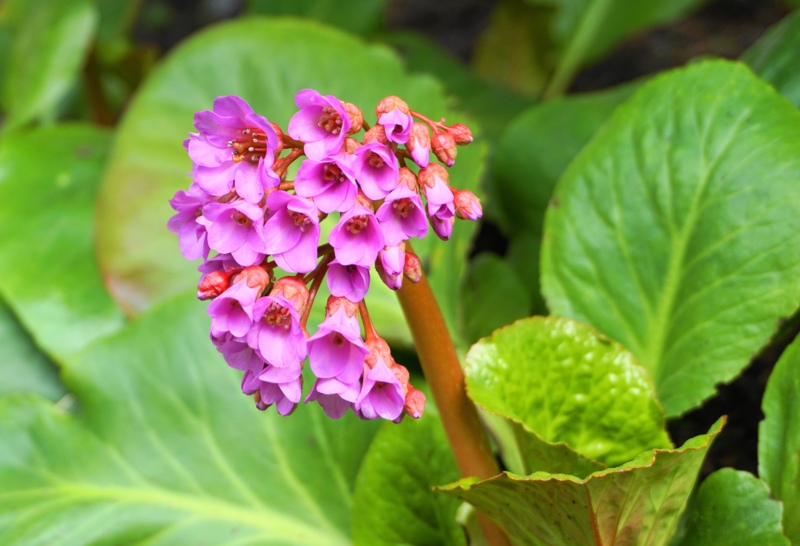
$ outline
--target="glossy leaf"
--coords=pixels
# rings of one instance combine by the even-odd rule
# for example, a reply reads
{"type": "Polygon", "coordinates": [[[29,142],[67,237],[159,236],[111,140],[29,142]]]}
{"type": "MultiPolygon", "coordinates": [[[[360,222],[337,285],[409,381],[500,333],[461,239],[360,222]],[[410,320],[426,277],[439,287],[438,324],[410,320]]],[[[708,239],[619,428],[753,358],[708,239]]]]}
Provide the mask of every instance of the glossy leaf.
{"type": "Polygon", "coordinates": [[[462,296],[459,301],[460,311],[458,315],[461,320],[461,329],[464,339],[472,343],[481,337],[489,335],[493,330],[530,314],[530,299],[527,288],[508,264],[496,255],[488,253],[482,253],[470,260],[468,272],[462,283],[462,296]]]}
{"type": "Polygon", "coordinates": [[[14,41],[10,52],[3,96],[8,115],[6,122],[8,127],[18,126],[36,119],[51,119],[58,104],[76,81],[83,62],[95,33],[98,17],[94,4],[89,0],[47,0],[35,3],[35,8],[31,5],[19,28],[15,32],[14,41]]]}
{"type": "Polygon", "coordinates": [[[469,396],[486,410],[515,420],[548,442],[564,442],[581,455],[609,464],[621,464],[647,449],[671,447],[664,425],[663,412],[654,398],[652,385],[646,373],[620,345],[598,334],[590,327],[570,320],[552,317],[532,317],[495,331],[493,335],[473,345],[466,357],[466,379],[469,396]]]}
{"type": "Polygon", "coordinates": [[[782,505],[769,497],[769,489],[764,483],[749,473],[728,468],[724,468],[715,472],[704,480],[689,510],[687,528],[679,546],[715,546],[723,544],[727,546],[790,546],[789,540],[782,533],[781,527],[782,505]]]}
{"type": "Polygon", "coordinates": [[[765,417],[759,427],[759,439],[758,452],[760,477],[768,483],[773,496],[783,502],[784,510],[784,526],[786,535],[795,543],[800,543],[800,489],[797,484],[800,480],[800,405],[800,339],[796,339],[786,350],[777,363],[770,377],[763,399],[762,406],[765,417]]]}
{"type": "Polygon", "coordinates": [[[295,0],[291,2],[280,2],[273,0],[246,0],[245,13],[276,16],[287,15],[308,17],[352,32],[365,34],[375,30],[382,25],[385,11],[388,0],[352,0],[348,2],[341,2],[337,0],[295,0]]]}
{"type": "Polygon", "coordinates": [[[93,241],[93,206],[101,170],[105,161],[110,134],[104,130],[82,125],[67,125],[8,134],[0,143],[0,232],[15,234],[0,240],[0,292],[39,346],[56,360],[62,360],[90,342],[119,328],[123,322],[123,316],[104,289],[96,266],[93,241]]]}
{"type": "Polygon", "coordinates": [[[58,377],[56,369],[46,356],[42,354],[25,331],[17,321],[10,309],[0,300],[0,346],[2,350],[0,357],[0,396],[16,392],[26,392],[35,393],[54,401],[59,399],[64,394],[65,390],[58,377]]]}
{"type": "Polygon", "coordinates": [[[797,107],[800,107],[800,73],[797,69],[797,55],[800,50],[800,11],[795,11],[787,16],[781,21],[769,29],[759,40],[744,53],[742,60],[750,66],[754,72],[771,84],[797,107]]]}
{"type": "Polygon", "coordinates": [[[352,417],[336,421],[328,420],[317,405],[299,407],[290,417],[258,412],[250,399],[239,392],[240,373],[228,368],[207,339],[207,320],[191,295],[168,302],[71,359],[64,380],[82,405],[80,416],[66,415],[38,398],[13,396],[0,399],[0,535],[0,543],[20,546],[57,542],[60,546],[146,542],[153,545],[190,544],[277,544],[328,545],[349,544],[350,511],[355,474],[376,426],[352,417]]]}
{"type": "Polygon", "coordinates": [[[781,318],[792,314],[800,302],[800,285],[795,281],[800,273],[800,196],[795,185],[800,175],[800,113],[741,64],[712,60],[667,73],[644,85],[633,98],[621,106],[570,166],[558,184],[547,213],[542,252],[542,289],[552,313],[587,322],[626,346],[649,371],[668,416],[680,415],[714,393],[714,384],[732,379],[770,338],[781,318]]]}
{"type": "MultiPolygon", "coordinates": [[[[98,242],[101,265],[112,293],[124,307],[135,313],[197,284],[196,264],[187,263],[179,254],[176,237],[164,228],[172,212],[167,203],[177,190],[188,187],[191,164],[181,144],[191,127],[194,111],[209,109],[217,95],[239,94],[252,105],[255,110],[285,127],[296,108],[292,99],[299,89],[310,87],[360,105],[369,119],[371,108],[384,96],[395,93],[435,119],[445,116],[454,122],[463,117],[447,111],[440,87],[428,77],[404,75],[399,59],[383,47],[369,46],[339,31],[313,23],[290,19],[270,20],[253,18],[220,25],[195,35],[172,53],[151,76],[131,105],[120,128],[105,177],[98,212],[98,242]]],[[[452,329],[458,295],[458,281],[464,269],[473,223],[457,222],[451,241],[443,244],[432,235],[415,244],[452,329]]],[[[378,287],[368,298],[378,328],[396,331],[396,340],[409,342],[410,338],[394,296],[388,289],[378,287]]],[[[477,142],[461,151],[450,175],[454,185],[474,189],[481,174],[486,146],[477,142]]]]}
{"type": "Polygon", "coordinates": [[[442,488],[446,492],[470,503],[496,521],[505,530],[514,545],[570,545],[575,544],[601,546],[606,544],[627,545],[664,545],[673,533],[691,492],[706,451],[722,425],[718,421],[708,434],[691,439],[680,449],[651,451],[640,454],[632,461],[618,467],[597,472],[583,480],[568,475],[539,472],[526,476],[505,473],[487,480],[465,479],[442,488]]]}
{"type": "Polygon", "coordinates": [[[435,492],[430,488],[459,479],[459,474],[440,421],[431,408],[427,408],[424,417],[418,420],[406,419],[402,424],[387,423],[379,430],[368,450],[357,476],[353,505],[354,516],[352,527],[354,544],[369,546],[404,544],[409,545],[466,545],[464,531],[456,521],[456,513],[461,503],[456,499],[435,492]]]}

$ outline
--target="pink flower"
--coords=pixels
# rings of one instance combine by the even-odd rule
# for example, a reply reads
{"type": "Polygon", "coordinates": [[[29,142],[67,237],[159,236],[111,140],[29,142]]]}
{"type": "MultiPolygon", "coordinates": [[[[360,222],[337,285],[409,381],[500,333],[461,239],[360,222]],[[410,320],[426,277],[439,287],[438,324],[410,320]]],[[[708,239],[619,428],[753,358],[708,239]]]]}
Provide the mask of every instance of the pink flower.
{"type": "Polygon", "coordinates": [[[315,205],[309,200],[289,194],[283,191],[274,191],[267,197],[267,206],[269,216],[264,227],[264,246],[266,254],[272,254],[277,265],[286,271],[304,273],[312,271],[317,265],[317,248],[320,237],[319,214],[315,205]]]}
{"type": "Polygon", "coordinates": [[[388,420],[395,420],[402,414],[405,401],[405,397],[401,383],[383,360],[379,360],[372,369],[365,363],[364,377],[361,391],[354,404],[355,411],[362,419],[374,419],[379,417],[388,420]]]}
{"type": "Polygon", "coordinates": [[[295,103],[300,110],[291,118],[288,128],[289,135],[294,139],[304,142],[304,150],[307,157],[314,161],[323,161],[327,156],[335,154],[340,151],[345,138],[351,126],[351,121],[341,101],[332,95],[324,96],[312,89],[305,89],[298,92],[295,96],[295,103]]]}
{"type": "Polygon", "coordinates": [[[228,332],[237,339],[243,338],[249,331],[253,322],[253,312],[256,301],[264,286],[249,286],[247,282],[234,282],[228,289],[218,296],[208,305],[207,312],[212,319],[211,326],[212,334],[219,337],[228,332]]]}
{"type": "Polygon", "coordinates": [[[409,138],[406,146],[411,154],[413,160],[419,167],[424,168],[428,166],[430,158],[431,147],[430,134],[428,128],[424,123],[418,122],[414,122],[412,126],[409,138]]]}
{"type": "Polygon", "coordinates": [[[331,300],[336,303],[337,298],[331,298],[328,305],[329,313],[325,320],[321,323],[317,332],[308,339],[309,362],[311,369],[318,378],[335,378],[346,384],[351,384],[359,380],[362,373],[364,358],[369,352],[360,335],[360,328],[353,304],[346,299],[336,307],[335,311],[331,312],[331,300]]]}
{"type": "Polygon", "coordinates": [[[381,100],[376,109],[379,124],[384,127],[385,134],[388,141],[393,143],[404,144],[408,141],[413,122],[407,103],[398,97],[394,96],[390,96],[381,100]]]}
{"type": "Polygon", "coordinates": [[[339,419],[348,409],[352,408],[361,391],[361,383],[357,381],[351,384],[346,384],[334,378],[318,379],[315,383],[311,391],[304,401],[306,403],[313,401],[319,402],[326,414],[333,419],[339,419]]]}
{"type": "Polygon", "coordinates": [[[274,404],[279,414],[286,416],[293,412],[302,396],[302,387],[301,368],[298,363],[296,366],[282,369],[267,365],[260,372],[256,370],[249,370],[245,372],[242,382],[242,391],[249,395],[256,394],[256,407],[262,411],[274,404]],[[279,370],[278,375],[271,377],[277,381],[267,379],[273,374],[275,370],[279,370]]]}
{"type": "Polygon", "coordinates": [[[454,195],[448,184],[449,176],[444,168],[438,164],[431,164],[426,168],[421,170],[419,174],[420,185],[427,199],[427,212],[434,232],[443,240],[448,240],[451,236],[455,212],[454,195]]]}
{"type": "Polygon", "coordinates": [[[210,203],[203,208],[203,215],[196,220],[207,228],[208,236],[208,241],[210,248],[222,254],[230,253],[237,263],[243,266],[253,265],[262,262],[266,252],[263,236],[263,221],[264,213],[262,208],[244,200],[236,200],[226,203],[210,203]]]}
{"type": "Polygon", "coordinates": [[[184,144],[194,164],[193,178],[202,189],[212,195],[220,197],[234,189],[239,196],[251,203],[257,204],[263,197],[264,190],[278,185],[280,180],[271,168],[274,161],[274,153],[279,145],[278,135],[266,119],[256,114],[244,100],[234,95],[215,98],[213,110],[195,113],[194,124],[199,133],[190,133],[190,137],[184,144]]]}
{"type": "Polygon", "coordinates": [[[402,281],[405,262],[404,242],[399,245],[388,246],[379,252],[379,258],[376,264],[376,268],[381,278],[390,289],[397,290],[402,286],[402,281]]]}
{"type": "Polygon", "coordinates": [[[351,168],[352,156],[343,152],[329,157],[322,161],[307,160],[302,163],[295,178],[295,190],[297,195],[302,197],[313,198],[314,202],[323,213],[330,213],[336,211],[343,212],[351,208],[354,204],[358,189],[355,179],[355,175],[351,168]]]}
{"type": "Polygon", "coordinates": [[[207,258],[210,250],[207,240],[206,227],[196,221],[202,214],[202,207],[211,201],[211,197],[197,185],[192,183],[187,191],[179,190],[169,203],[172,208],[178,212],[169,219],[167,226],[170,231],[178,235],[180,251],[187,260],[195,260],[199,258],[207,258]]]}
{"type": "Polygon", "coordinates": [[[399,167],[397,159],[391,150],[385,145],[379,142],[373,142],[360,146],[355,152],[354,168],[356,173],[356,177],[363,192],[369,199],[376,200],[381,199],[397,187],[399,180],[399,167]]]}
{"type": "Polygon", "coordinates": [[[384,202],[376,213],[376,217],[379,221],[387,245],[396,245],[405,240],[416,237],[421,238],[425,236],[428,230],[427,219],[419,195],[401,183],[397,188],[387,195],[384,202]]]}
{"type": "Polygon", "coordinates": [[[299,322],[298,312],[287,300],[280,296],[264,296],[257,301],[253,308],[253,318],[254,322],[247,335],[246,339],[249,346],[256,350],[265,362],[277,367],[287,367],[302,361],[307,356],[307,345],[305,336],[299,322]]]}
{"type": "Polygon", "coordinates": [[[357,265],[343,265],[334,259],[330,264],[327,276],[327,281],[329,290],[333,296],[344,297],[354,302],[358,302],[363,300],[369,288],[370,281],[369,268],[357,265]]]}
{"type": "Polygon", "coordinates": [[[340,265],[356,265],[367,267],[374,263],[379,251],[383,248],[385,243],[383,234],[379,224],[372,211],[361,204],[356,204],[351,210],[341,216],[340,220],[332,230],[328,238],[329,243],[334,249],[336,259],[340,265]]]}
{"type": "Polygon", "coordinates": [[[211,340],[223,357],[228,365],[233,368],[244,371],[251,370],[261,370],[265,364],[255,351],[244,342],[230,333],[226,333],[220,336],[211,335],[211,340]]]}

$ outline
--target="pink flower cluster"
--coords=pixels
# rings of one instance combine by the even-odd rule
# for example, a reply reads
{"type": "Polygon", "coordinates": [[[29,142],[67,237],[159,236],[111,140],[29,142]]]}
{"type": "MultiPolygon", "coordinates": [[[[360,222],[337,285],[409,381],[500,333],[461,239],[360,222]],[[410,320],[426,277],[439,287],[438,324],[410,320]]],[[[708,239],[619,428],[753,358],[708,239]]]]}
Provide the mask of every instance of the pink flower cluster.
{"type": "Polygon", "coordinates": [[[424,409],[425,396],[410,384],[408,370],[393,360],[387,343],[376,333],[364,301],[373,265],[384,284],[399,290],[404,278],[416,283],[421,276],[419,258],[406,249],[406,240],[427,235],[429,225],[443,241],[450,237],[455,217],[474,220],[482,215],[480,203],[472,192],[451,188],[446,168],[430,160],[431,151],[444,165],[453,166],[457,145],[472,142],[470,130],[462,124],[447,126],[413,111],[398,97],[385,97],[376,108],[377,122],[370,129],[357,106],[307,88],[294,97],[299,110],[289,121],[287,132],[256,113],[238,96],[217,97],[211,111],[198,112],[193,120],[196,130],[184,143],[193,164],[189,189],[178,191],[170,203],[176,212],[167,227],[178,235],[181,253],[189,260],[203,259],[197,297],[210,301],[211,340],[230,366],[243,372],[242,392],[253,396],[260,410],[275,404],[278,413],[288,416],[302,399],[303,367],[306,359],[316,379],[304,402],[317,401],[329,416],[338,418],[350,409],[361,418],[399,421],[405,414],[418,418],[424,409]],[[332,295],[326,304],[326,317],[312,336],[307,331],[308,314],[324,278],[332,295]],[[326,243],[321,241],[320,223],[336,212],[336,220],[326,243]],[[289,165],[305,155],[293,180],[286,180],[289,165]],[[363,130],[361,141],[354,137],[363,130]]]}

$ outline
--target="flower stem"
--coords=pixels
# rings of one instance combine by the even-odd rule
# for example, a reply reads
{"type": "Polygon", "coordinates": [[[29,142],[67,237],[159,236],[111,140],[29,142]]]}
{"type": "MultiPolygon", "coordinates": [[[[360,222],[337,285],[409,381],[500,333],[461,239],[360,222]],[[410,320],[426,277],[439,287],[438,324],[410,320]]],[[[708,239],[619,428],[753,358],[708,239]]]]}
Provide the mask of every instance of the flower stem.
{"type": "MultiPolygon", "coordinates": [[[[422,368],[440,415],[458,468],[463,477],[474,476],[485,479],[499,474],[499,467],[490,447],[489,442],[475,406],[467,396],[464,378],[456,350],[441,312],[424,273],[418,283],[404,283],[397,295],[412,334],[422,368]]],[[[481,514],[477,515],[489,545],[494,546],[509,545],[508,539],[497,525],[481,514]]],[[[407,243],[407,251],[413,251],[407,243]]]]}

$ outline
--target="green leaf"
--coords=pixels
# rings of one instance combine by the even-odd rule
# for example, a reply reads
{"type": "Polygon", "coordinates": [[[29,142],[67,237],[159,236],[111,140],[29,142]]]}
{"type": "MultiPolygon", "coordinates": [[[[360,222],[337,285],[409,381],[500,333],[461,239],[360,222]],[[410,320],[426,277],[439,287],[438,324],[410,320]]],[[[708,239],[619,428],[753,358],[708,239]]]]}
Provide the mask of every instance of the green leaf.
{"type": "Polygon", "coordinates": [[[313,18],[321,22],[339,27],[350,32],[366,34],[376,30],[383,24],[384,14],[388,0],[351,0],[347,2],[343,2],[336,0],[295,0],[291,2],[280,2],[273,0],[246,0],[245,13],[277,16],[282,15],[301,16],[313,18]]]}
{"type": "Polygon", "coordinates": [[[512,237],[521,232],[530,233],[539,238],[541,234],[545,211],[556,183],[573,159],[605,122],[617,106],[631,96],[639,84],[628,84],[605,91],[565,97],[537,105],[525,111],[510,123],[500,140],[492,165],[492,173],[496,179],[493,188],[503,213],[504,225],[511,226],[510,233],[512,237]]]}
{"type": "Polygon", "coordinates": [[[65,390],[58,377],[56,369],[46,356],[40,352],[28,335],[16,320],[11,311],[4,303],[0,300],[0,345],[3,349],[0,358],[0,396],[16,392],[28,392],[35,393],[54,401],[62,397],[65,390]]]}
{"type": "Polygon", "coordinates": [[[555,314],[587,322],[627,347],[649,371],[668,416],[680,415],[714,393],[714,384],[732,379],[771,337],[780,319],[793,313],[800,302],[800,229],[800,196],[796,188],[800,173],[800,113],[741,64],[711,60],[667,73],[644,85],[634,97],[615,111],[610,120],[572,163],[557,186],[547,214],[542,251],[542,287],[550,309],[555,314]]]}
{"type": "Polygon", "coordinates": [[[15,235],[0,239],[0,291],[8,304],[42,349],[58,362],[94,340],[119,328],[123,322],[123,316],[104,289],[96,266],[93,241],[93,203],[110,136],[107,131],[84,125],[63,125],[7,134],[0,143],[0,232],[15,235]]]}
{"type": "Polygon", "coordinates": [[[784,503],[784,526],[786,535],[796,544],[800,543],[800,496],[800,421],[798,417],[800,413],[800,338],[797,338],[786,350],[777,363],[771,375],[763,398],[762,407],[765,417],[759,427],[759,475],[770,487],[773,496],[784,503]]]}
{"type": "Polygon", "coordinates": [[[465,479],[440,489],[470,503],[499,524],[515,545],[535,545],[546,544],[555,546],[621,544],[658,546],[665,544],[674,531],[681,513],[691,492],[704,456],[713,438],[719,433],[722,423],[718,421],[709,433],[689,440],[682,448],[673,450],[655,450],[643,453],[630,462],[618,467],[597,472],[582,481],[572,476],[538,472],[526,477],[507,473],[485,480],[465,479]]]}
{"type": "Polygon", "coordinates": [[[9,58],[4,90],[4,103],[8,113],[6,127],[14,127],[36,120],[48,120],[53,118],[58,104],[76,81],[84,59],[88,51],[96,29],[98,18],[94,4],[89,0],[46,0],[32,5],[15,35],[9,58]]]}
{"type": "Polygon", "coordinates": [[[490,334],[493,330],[530,314],[530,298],[526,287],[519,279],[509,264],[497,256],[489,253],[481,253],[470,261],[467,274],[462,283],[462,295],[459,301],[461,328],[465,341],[474,342],[479,338],[490,334]]]}
{"type": "Polygon", "coordinates": [[[794,105],[800,108],[800,73],[797,69],[798,55],[800,48],[800,11],[795,11],[773,26],[754,44],[743,54],[742,60],[750,66],[754,72],[770,83],[794,105]]]}
{"type": "Polygon", "coordinates": [[[352,528],[354,544],[371,546],[400,544],[409,545],[466,545],[464,532],[455,519],[460,502],[456,499],[431,491],[433,486],[457,480],[459,476],[444,430],[437,415],[427,408],[424,417],[418,420],[405,420],[402,424],[387,423],[378,431],[364,459],[357,477],[352,512],[359,515],[353,519],[352,528]]]}
{"type": "Polygon", "coordinates": [[[749,473],[728,468],[723,468],[710,475],[701,485],[696,498],[690,507],[686,532],[678,546],[715,546],[724,544],[726,546],[790,546],[789,540],[781,532],[781,516],[783,511],[780,503],[770,499],[768,486],[749,473]]]}
{"type": "Polygon", "coordinates": [[[545,94],[549,97],[560,95],[567,89],[578,70],[590,61],[598,59],[627,36],[651,27],[674,20],[701,4],[705,0],[684,0],[645,2],[634,0],[526,0],[534,6],[552,6],[556,10],[551,22],[551,32],[556,43],[560,45],[560,53],[555,72],[549,81],[545,94]]]}
{"type": "MultiPolygon", "coordinates": [[[[194,111],[210,109],[216,95],[241,95],[258,112],[285,127],[296,109],[292,99],[298,90],[310,87],[359,105],[370,116],[371,108],[383,97],[394,93],[406,99],[410,105],[435,119],[445,116],[453,123],[463,118],[447,110],[441,89],[431,78],[406,75],[398,58],[384,47],[369,46],[339,31],[309,22],[289,19],[271,20],[251,18],[212,27],[183,43],[152,74],[131,105],[119,129],[102,188],[98,214],[98,241],[100,264],[114,297],[130,312],[139,311],[197,284],[196,264],[186,262],[179,254],[176,237],[165,229],[172,211],[166,203],[177,190],[188,187],[191,164],[181,144],[192,125],[194,111]]],[[[414,243],[453,332],[459,280],[464,270],[474,222],[457,222],[452,239],[444,244],[433,235],[414,243]]],[[[379,328],[394,331],[394,340],[410,343],[410,336],[393,293],[376,282],[368,297],[372,316],[379,328]]],[[[461,149],[455,166],[450,170],[453,186],[474,189],[482,173],[486,144],[478,142],[461,149]]]]}
{"type": "MultiPolygon", "coordinates": [[[[652,385],[646,373],[620,345],[598,334],[590,327],[570,320],[552,317],[532,317],[498,330],[472,347],[467,355],[465,372],[468,392],[473,400],[487,410],[515,420],[548,442],[565,442],[571,448],[587,457],[609,464],[618,464],[627,461],[644,450],[672,446],[664,428],[663,412],[654,398],[652,385]]],[[[532,470],[545,470],[532,465],[532,470]]]]}
{"type": "Polygon", "coordinates": [[[78,417],[64,414],[45,402],[29,397],[0,398],[0,535],[0,543],[22,546],[57,542],[61,546],[92,544],[264,544],[349,545],[350,511],[355,474],[375,429],[374,423],[362,422],[351,415],[337,422],[326,418],[317,404],[298,408],[289,418],[271,411],[260,413],[239,390],[240,373],[228,368],[207,339],[207,317],[191,295],[167,302],[71,359],[64,380],[75,394],[83,409],[78,417]]]}

